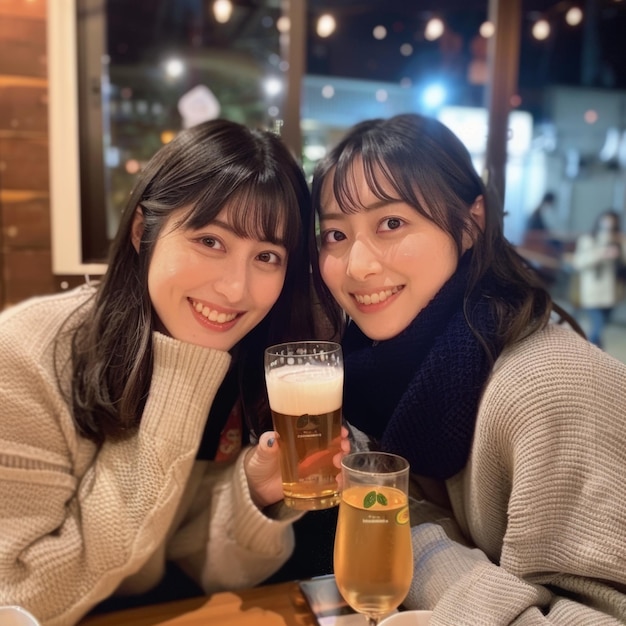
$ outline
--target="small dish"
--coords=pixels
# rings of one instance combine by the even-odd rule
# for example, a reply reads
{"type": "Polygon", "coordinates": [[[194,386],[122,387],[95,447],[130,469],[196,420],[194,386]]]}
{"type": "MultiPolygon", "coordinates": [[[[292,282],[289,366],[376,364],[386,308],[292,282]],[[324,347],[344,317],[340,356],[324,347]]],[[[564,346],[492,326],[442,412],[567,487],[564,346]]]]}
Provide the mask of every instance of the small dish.
{"type": "Polygon", "coordinates": [[[0,626],[41,626],[39,621],[28,611],[22,607],[14,605],[8,606],[0,606],[0,626]]]}
{"type": "Polygon", "coordinates": [[[426,610],[408,610],[406,611],[401,611],[389,616],[380,622],[378,626],[429,626],[432,613],[432,611],[426,610]]]}

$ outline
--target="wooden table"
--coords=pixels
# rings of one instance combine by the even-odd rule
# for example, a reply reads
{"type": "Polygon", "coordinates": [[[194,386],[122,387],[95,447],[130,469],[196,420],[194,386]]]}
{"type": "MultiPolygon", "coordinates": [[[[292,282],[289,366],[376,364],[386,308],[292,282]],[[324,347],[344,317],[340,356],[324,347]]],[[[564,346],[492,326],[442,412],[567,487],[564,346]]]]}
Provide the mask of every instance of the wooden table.
{"type": "Polygon", "coordinates": [[[233,592],[221,592],[208,596],[161,604],[151,605],[120,611],[95,615],[85,618],[78,626],[316,626],[317,623],[295,581],[273,585],[264,586],[233,592]]]}

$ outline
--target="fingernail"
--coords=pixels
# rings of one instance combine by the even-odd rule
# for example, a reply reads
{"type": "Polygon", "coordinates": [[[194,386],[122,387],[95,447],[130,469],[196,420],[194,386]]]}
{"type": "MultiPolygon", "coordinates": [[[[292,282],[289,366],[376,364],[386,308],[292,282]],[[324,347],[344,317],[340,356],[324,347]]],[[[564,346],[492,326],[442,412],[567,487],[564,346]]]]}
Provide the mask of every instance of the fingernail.
{"type": "Polygon", "coordinates": [[[269,438],[267,441],[267,447],[272,448],[275,442],[275,439],[273,438],[269,438]]]}

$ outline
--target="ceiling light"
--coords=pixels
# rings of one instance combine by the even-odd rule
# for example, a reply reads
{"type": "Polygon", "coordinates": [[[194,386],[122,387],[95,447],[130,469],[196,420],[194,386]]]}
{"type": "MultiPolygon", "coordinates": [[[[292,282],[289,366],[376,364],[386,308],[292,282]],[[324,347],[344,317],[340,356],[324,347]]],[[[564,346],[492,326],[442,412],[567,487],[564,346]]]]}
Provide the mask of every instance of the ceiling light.
{"type": "Polygon", "coordinates": [[[532,34],[535,39],[540,40],[545,40],[550,34],[550,26],[547,20],[543,19],[540,19],[533,25],[532,30],[532,34]]]}
{"type": "Polygon", "coordinates": [[[317,24],[316,31],[319,37],[325,38],[331,35],[335,31],[336,27],[336,23],[335,19],[332,15],[328,14],[324,14],[319,17],[317,24]]]}
{"type": "Polygon", "coordinates": [[[565,18],[566,22],[571,26],[575,26],[581,23],[583,18],[583,14],[581,9],[577,7],[571,7],[567,12],[565,18]]]}
{"type": "Polygon", "coordinates": [[[445,28],[445,26],[442,20],[438,18],[431,18],[426,24],[424,36],[429,41],[433,41],[437,39],[443,35],[445,28]]]}
{"type": "Polygon", "coordinates": [[[372,34],[375,39],[380,40],[384,40],[387,35],[387,29],[382,25],[377,25],[373,30],[372,34]]]}
{"type": "Polygon", "coordinates": [[[233,7],[231,0],[216,0],[213,5],[213,13],[215,18],[217,22],[222,24],[227,23],[230,19],[232,15],[233,7]]]}
{"type": "Polygon", "coordinates": [[[484,21],[479,28],[479,32],[482,37],[486,39],[490,38],[495,32],[495,27],[493,23],[489,21],[484,21]]]}

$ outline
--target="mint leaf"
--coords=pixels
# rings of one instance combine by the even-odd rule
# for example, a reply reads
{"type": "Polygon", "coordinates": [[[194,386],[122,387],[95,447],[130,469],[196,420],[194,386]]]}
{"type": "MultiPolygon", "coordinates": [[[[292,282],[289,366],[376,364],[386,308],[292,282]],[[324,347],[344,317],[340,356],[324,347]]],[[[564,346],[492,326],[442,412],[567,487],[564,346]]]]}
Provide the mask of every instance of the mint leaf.
{"type": "Polygon", "coordinates": [[[370,508],[376,503],[377,497],[375,490],[370,492],[368,492],[364,498],[363,503],[364,508],[370,508]]]}

